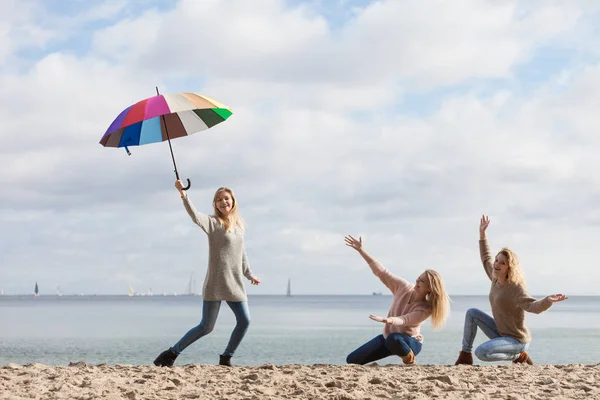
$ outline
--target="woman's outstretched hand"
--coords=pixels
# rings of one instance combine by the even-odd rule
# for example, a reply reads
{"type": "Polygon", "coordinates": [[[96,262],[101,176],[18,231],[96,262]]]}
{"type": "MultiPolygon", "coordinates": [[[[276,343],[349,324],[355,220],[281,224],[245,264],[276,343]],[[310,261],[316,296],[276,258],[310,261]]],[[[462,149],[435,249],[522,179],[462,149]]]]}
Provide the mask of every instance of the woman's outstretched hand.
{"type": "Polygon", "coordinates": [[[362,245],[363,245],[362,241],[362,237],[360,236],[358,240],[353,237],[354,236],[349,235],[345,237],[345,239],[346,245],[358,251],[362,250],[362,245]]]}
{"type": "Polygon", "coordinates": [[[387,318],[384,318],[379,316],[373,315],[369,315],[369,318],[375,321],[384,323],[388,324],[392,321],[387,318]]]}
{"type": "Polygon", "coordinates": [[[480,225],[479,229],[480,233],[480,238],[484,239],[486,235],[486,230],[488,227],[490,223],[490,220],[488,216],[484,215],[483,214],[480,221],[480,225]]]}
{"type": "Polygon", "coordinates": [[[566,295],[562,294],[552,294],[554,295],[547,296],[548,300],[553,303],[563,301],[569,298],[566,295]]]}
{"type": "Polygon", "coordinates": [[[251,284],[254,285],[259,285],[261,282],[260,278],[259,278],[255,276],[254,276],[251,281],[251,284]]]}
{"type": "Polygon", "coordinates": [[[181,180],[176,180],[175,185],[176,189],[179,191],[181,196],[184,197],[185,195],[185,191],[183,189],[184,186],[181,180]]]}

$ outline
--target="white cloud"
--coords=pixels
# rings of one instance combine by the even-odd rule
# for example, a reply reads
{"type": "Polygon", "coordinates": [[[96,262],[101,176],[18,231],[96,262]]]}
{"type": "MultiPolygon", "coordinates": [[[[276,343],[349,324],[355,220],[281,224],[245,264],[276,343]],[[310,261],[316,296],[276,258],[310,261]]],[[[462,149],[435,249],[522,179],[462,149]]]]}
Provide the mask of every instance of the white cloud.
{"type": "MultiPolygon", "coordinates": [[[[362,10],[338,31],[332,31],[325,19],[304,6],[293,9],[284,9],[279,1],[263,1],[260,5],[261,12],[257,14],[255,4],[233,0],[218,2],[203,2],[185,1],[164,16],[156,32],[156,43],[150,43],[148,37],[131,46],[135,55],[142,53],[137,63],[138,67],[162,68],[190,75],[204,74],[231,79],[251,78],[265,82],[312,82],[362,85],[411,79],[411,83],[424,87],[458,83],[466,79],[510,76],[514,64],[528,60],[531,50],[575,26],[582,13],[575,3],[559,3],[530,9],[517,19],[515,15],[518,10],[516,2],[464,2],[455,4],[441,1],[424,8],[420,2],[376,2],[362,10]]],[[[140,35],[135,22],[127,21],[122,25],[97,34],[99,42],[112,43],[112,48],[118,49],[124,38],[130,39],[140,35]],[[112,34],[115,29],[129,33],[119,37],[112,34]]]]}
{"type": "MultiPolygon", "coordinates": [[[[124,15],[113,23],[94,27],[87,53],[66,46],[41,54],[29,68],[0,71],[0,152],[3,167],[0,171],[0,233],[8,239],[0,245],[0,284],[6,292],[30,290],[32,280],[68,293],[100,291],[125,293],[129,282],[139,291],[182,291],[192,270],[203,277],[207,248],[205,234],[190,222],[173,187],[174,176],[166,143],[133,148],[129,158],[123,149],[104,148],[97,143],[112,120],[127,106],[152,94],[156,84],[165,92],[175,90],[201,91],[233,108],[234,114],[227,122],[191,137],[172,141],[181,175],[192,179],[191,195],[198,208],[209,213],[213,191],[223,184],[234,188],[249,226],[246,238],[251,265],[264,282],[251,293],[282,293],[288,277],[293,277],[295,293],[371,293],[379,284],[359,257],[344,245],[343,235],[364,233],[369,251],[388,266],[412,281],[424,267],[440,270],[452,292],[485,293],[488,285],[479,265],[476,242],[479,213],[493,215],[492,246],[510,245],[520,254],[532,291],[595,292],[588,265],[594,258],[592,239],[600,221],[597,199],[600,189],[596,111],[599,105],[600,69],[592,54],[572,38],[597,41],[597,33],[581,28],[588,5],[577,2],[538,3],[525,11],[513,2],[437,3],[436,7],[416,2],[378,2],[355,11],[352,18],[336,28],[309,3],[293,9],[271,0],[255,4],[242,1],[180,2],[169,12],[150,7],[132,16],[130,3],[101,3],[101,8],[85,10],[75,21],[93,21],[124,15]],[[533,91],[526,91],[515,67],[525,68],[537,48],[557,44],[577,53],[578,61],[533,91]],[[413,93],[441,93],[430,112],[408,113],[413,93]]],[[[78,34],[56,23],[62,16],[52,14],[52,37],[61,40],[78,34]]],[[[12,36],[0,36],[0,53],[16,55],[12,36]]],[[[23,27],[38,17],[21,11],[23,27]]]]}
{"type": "Polygon", "coordinates": [[[10,25],[5,21],[0,21],[0,66],[6,57],[11,53],[12,49],[12,44],[9,35],[10,29],[10,25]]]}
{"type": "Polygon", "coordinates": [[[150,46],[157,40],[159,33],[159,28],[162,23],[161,15],[155,10],[150,10],[134,19],[127,19],[94,33],[92,43],[93,53],[100,58],[104,58],[118,62],[126,62],[141,55],[150,46]]]}

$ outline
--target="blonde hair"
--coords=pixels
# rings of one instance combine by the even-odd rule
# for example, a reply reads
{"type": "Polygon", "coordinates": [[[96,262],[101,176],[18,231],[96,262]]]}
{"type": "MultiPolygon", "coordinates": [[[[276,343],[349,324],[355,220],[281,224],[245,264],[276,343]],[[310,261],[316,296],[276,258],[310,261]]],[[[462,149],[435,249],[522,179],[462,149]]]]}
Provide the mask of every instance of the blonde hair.
{"type": "Polygon", "coordinates": [[[428,296],[432,309],[431,319],[433,328],[439,328],[444,325],[450,311],[450,301],[445,288],[443,280],[440,274],[434,270],[428,269],[425,272],[429,280],[430,292],[428,296]]]}
{"type": "Polygon", "coordinates": [[[233,227],[237,227],[244,231],[245,227],[244,222],[238,213],[238,209],[237,202],[235,196],[233,192],[230,188],[224,187],[220,187],[215,193],[213,200],[213,206],[214,214],[219,221],[224,225],[226,231],[230,231],[233,227]],[[227,216],[223,215],[216,205],[217,198],[222,192],[227,192],[231,196],[232,202],[232,206],[230,211],[227,216]]]}
{"type": "Polygon", "coordinates": [[[525,281],[524,276],[521,269],[519,260],[516,253],[505,247],[498,252],[498,255],[501,254],[506,258],[508,262],[507,281],[515,284],[525,286],[525,281]]]}

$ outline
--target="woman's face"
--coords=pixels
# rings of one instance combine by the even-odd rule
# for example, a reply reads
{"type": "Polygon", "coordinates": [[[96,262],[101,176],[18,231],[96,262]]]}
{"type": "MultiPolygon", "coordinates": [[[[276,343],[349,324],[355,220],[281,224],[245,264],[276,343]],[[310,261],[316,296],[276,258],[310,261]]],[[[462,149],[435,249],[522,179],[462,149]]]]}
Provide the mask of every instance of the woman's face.
{"type": "Polygon", "coordinates": [[[415,291],[419,294],[425,295],[429,293],[431,290],[428,276],[427,276],[426,272],[423,272],[417,279],[415,283],[415,291]]]}
{"type": "Polygon", "coordinates": [[[493,265],[492,276],[497,279],[505,279],[507,278],[509,266],[507,257],[503,254],[499,253],[496,257],[493,265]]]}
{"type": "Polygon", "coordinates": [[[233,206],[233,200],[229,192],[225,191],[221,191],[216,197],[215,202],[216,207],[223,215],[227,216],[231,210],[233,206]]]}

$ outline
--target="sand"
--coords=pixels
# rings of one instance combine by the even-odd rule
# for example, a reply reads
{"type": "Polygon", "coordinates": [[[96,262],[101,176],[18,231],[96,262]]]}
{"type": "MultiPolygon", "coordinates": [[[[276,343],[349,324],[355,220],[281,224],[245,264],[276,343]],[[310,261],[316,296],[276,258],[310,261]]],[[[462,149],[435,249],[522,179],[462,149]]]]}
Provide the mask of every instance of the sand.
{"type": "Polygon", "coordinates": [[[38,364],[0,366],[0,400],[39,399],[127,399],[131,400],[148,399],[317,399],[340,400],[369,399],[600,399],[600,365],[555,365],[447,366],[415,366],[371,364],[367,366],[343,365],[267,365],[247,367],[227,367],[211,365],[186,365],[169,368],[123,365],[87,365],[83,361],[65,366],[49,366],[38,364]]]}

